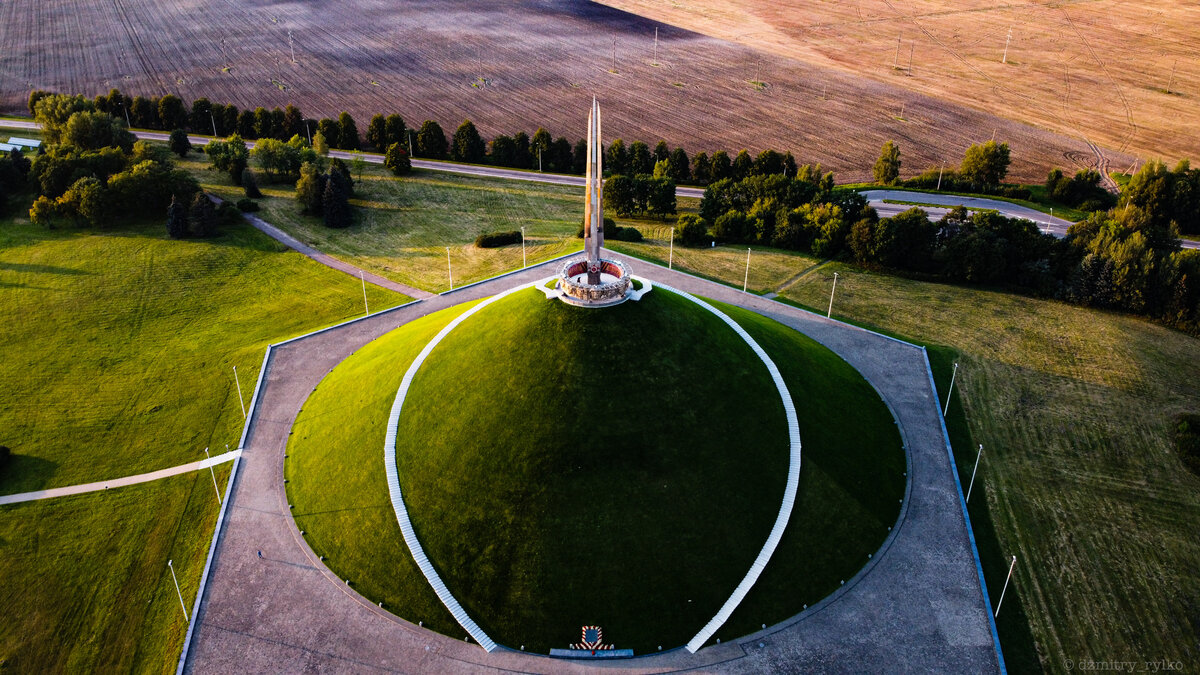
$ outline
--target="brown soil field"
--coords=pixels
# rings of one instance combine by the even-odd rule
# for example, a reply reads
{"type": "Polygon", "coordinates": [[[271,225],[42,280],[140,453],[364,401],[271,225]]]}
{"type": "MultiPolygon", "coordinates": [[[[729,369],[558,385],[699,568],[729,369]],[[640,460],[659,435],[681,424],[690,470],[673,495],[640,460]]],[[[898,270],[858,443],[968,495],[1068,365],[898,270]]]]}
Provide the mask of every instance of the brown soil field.
{"type": "MultiPolygon", "coordinates": [[[[1000,3],[975,0],[869,0],[783,3],[772,0],[691,0],[666,3],[653,0],[604,0],[604,4],[760,49],[765,52],[851,73],[1031,124],[1143,158],[1200,159],[1200,4],[1175,0],[1020,0],[1000,3]]],[[[1124,171],[1130,164],[1113,157],[1111,168],[1124,171]]]]}
{"type": "MultiPolygon", "coordinates": [[[[902,147],[906,175],[943,162],[957,164],[968,145],[995,137],[1013,146],[1012,178],[1041,182],[1050,166],[1074,167],[1096,162],[1095,152],[1082,137],[1059,134],[987,113],[988,106],[954,104],[911,90],[905,77],[879,82],[838,68],[791,59],[581,0],[481,0],[477,2],[357,0],[329,2],[94,0],[11,0],[0,5],[0,111],[21,112],[31,88],[95,94],[116,86],[129,94],[156,95],[174,93],[189,101],[200,96],[245,107],[296,104],[309,116],[331,116],[344,109],[354,114],[363,132],[370,114],[398,112],[410,122],[436,118],[449,133],[468,116],[485,136],[543,127],[574,140],[585,135],[585,113],[593,94],[602,100],[605,138],[664,140],[689,152],[772,147],[793,152],[801,163],[821,163],[842,181],[866,179],[882,144],[892,138],[902,147]],[[291,61],[289,32],[297,60],[291,61]]],[[[1117,168],[1129,165],[1134,157],[1106,150],[1117,168]]],[[[755,47],[781,48],[755,39],[755,47]]]]}

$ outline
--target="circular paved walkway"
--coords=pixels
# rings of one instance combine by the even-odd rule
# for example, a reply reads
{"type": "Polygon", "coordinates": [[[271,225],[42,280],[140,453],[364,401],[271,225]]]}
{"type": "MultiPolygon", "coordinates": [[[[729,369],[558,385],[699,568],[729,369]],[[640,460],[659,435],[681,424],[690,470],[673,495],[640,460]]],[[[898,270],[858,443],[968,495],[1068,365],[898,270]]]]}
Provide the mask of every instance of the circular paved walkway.
{"type": "Polygon", "coordinates": [[[940,423],[940,412],[920,349],[714,283],[622,256],[633,272],[692,293],[743,306],[799,330],[841,355],[875,386],[898,418],[909,455],[909,493],[899,523],[882,553],[835,595],[792,619],[760,633],[689,654],[684,650],[604,663],[570,662],[505,650],[492,652],[422,629],[382,611],[337,580],[313,555],[290,516],[283,487],[283,458],[289,431],[303,402],[324,375],[363,344],[415,318],[552,274],[553,262],[276,347],[260,395],[259,412],[247,438],[225,528],[217,550],[186,666],[190,672],[576,672],[591,668],[653,673],[690,669],[726,672],[808,672],[919,671],[996,672],[999,668],[986,607],[940,423]]]}

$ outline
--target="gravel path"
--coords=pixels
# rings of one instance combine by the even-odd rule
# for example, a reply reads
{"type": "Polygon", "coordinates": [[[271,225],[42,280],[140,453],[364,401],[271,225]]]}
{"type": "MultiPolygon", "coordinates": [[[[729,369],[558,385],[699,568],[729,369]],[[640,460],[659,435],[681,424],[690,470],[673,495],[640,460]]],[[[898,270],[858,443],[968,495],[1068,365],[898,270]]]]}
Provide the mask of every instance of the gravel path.
{"type": "Polygon", "coordinates": [[[475,646],[416,627],[377,608],[333,576],[313,555],[289,514],[282,479],[283,456],[290,428],[308,395],[327,372],[365,343],[419,316],[553,274],[555,264],[545,264],[277,347],[265,379],[259,409],[248,436],[226,526],[218,547],[186,668],[193,672],[494,672],[579,672],[590,668],[663,673],[687,668],[721,672],[804,671],[850,672],[885,671],[997,672],[999,668],[990,621],[947,450],[923,352],[917,348],[752,295],[643,262],[624,258],[633,272],[700,295],[745,306],[806,333],[843,356],[873,383],[897,415],[909,453],[909,495],[893,536],[871,563],[834,595],[797,616],[762,633],[690,653],[680,650],[629,660],[590,663],[568,662],[502,649],[489,654],[475,646]]]}

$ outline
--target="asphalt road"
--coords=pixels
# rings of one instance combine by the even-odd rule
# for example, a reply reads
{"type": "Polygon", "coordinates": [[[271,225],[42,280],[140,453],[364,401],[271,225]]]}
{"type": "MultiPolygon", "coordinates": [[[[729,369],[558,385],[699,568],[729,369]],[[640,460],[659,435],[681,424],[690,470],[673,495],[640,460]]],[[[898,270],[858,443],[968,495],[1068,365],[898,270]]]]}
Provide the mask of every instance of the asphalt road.
{"type": "MultiPolygon", "coordinates": [[[[1064,237],[1072,221],[1050,216],[1031,208],[1003,201],[984,198],[890,190],[867,190],[862,192],[881,217],[890,217],[912,208],[912,204],[889,204],[884,200],[915,202],[937,206],[921,207],[935,220],[956,206],[994,210],[1007,217],[1027,219],[1037,224],[1042,231],[1058,237],[1064,237]]],[[[583,187],[584,176],[555,174],[413,158],[412,163],[415,168],[484,177],[583,187]]],[[[18,120],[0,120],[0,128],[39,129],[37,122],[18,120]]],[[[692,187],[677,187],[676,197],[703,198],[704,189],[692,187]]],[[[162,132],[134,131],[138,139],[167,141],[170,135],[162,132]]],[[[379,154],[361,153],[360,157],[368,163],[382,164],[384,158],[379,154]]],[[[203,136],[188,136],[193,145],[205,145],[213,139],[203,136]]],[[[330,156],[350,160],[356,154],[332,149],[330,156]]],[[[1200,241],[1182,240],[1183,248],[1200,249],[1200,241]]],[[[253,141],[246,141],[248,147],[254,147],[253,141]]]]}

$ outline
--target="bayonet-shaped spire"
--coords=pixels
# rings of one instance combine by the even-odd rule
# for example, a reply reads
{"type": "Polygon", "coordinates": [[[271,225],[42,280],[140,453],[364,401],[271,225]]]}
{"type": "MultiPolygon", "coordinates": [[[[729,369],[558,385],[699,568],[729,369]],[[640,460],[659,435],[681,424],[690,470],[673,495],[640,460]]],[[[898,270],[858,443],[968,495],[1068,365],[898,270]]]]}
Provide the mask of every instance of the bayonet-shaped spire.
{"type": "Polygon", "coordinates": [[[589,268],[589,284],[596,284],[600,282],[599,266],[600,260],[600,251],[603,246],[603,210],[602,201],[603,179],[602,169],[601,118],[598,103],[594,96],[588,123],[585,206],[585,252],[589,268]]]}

